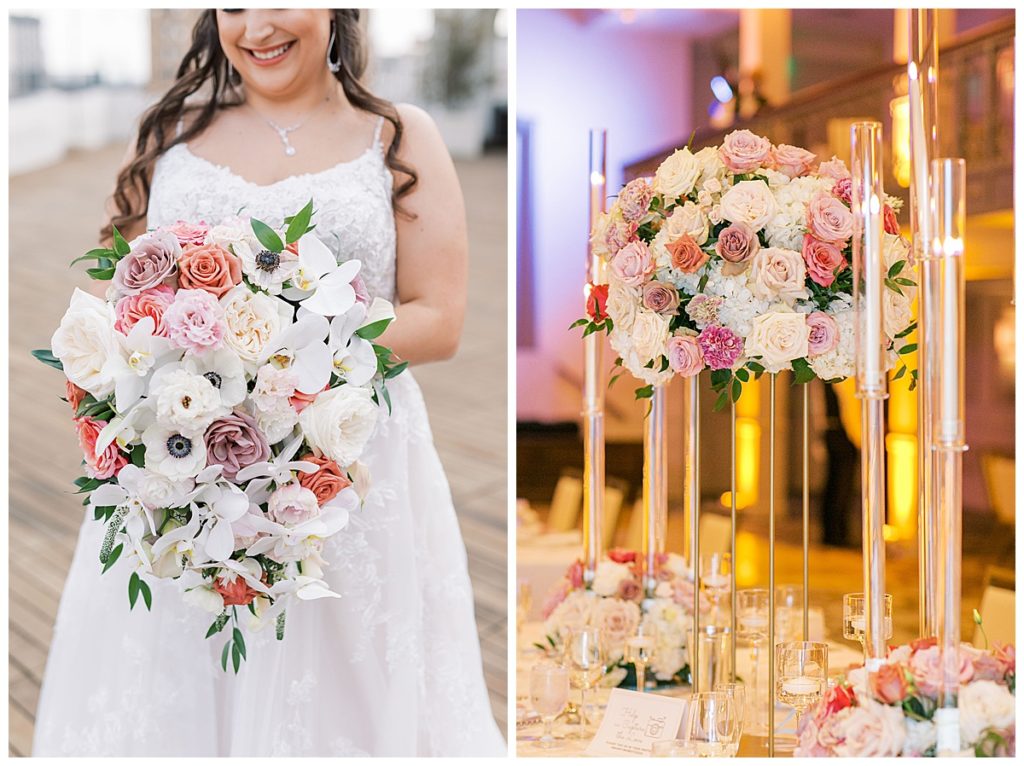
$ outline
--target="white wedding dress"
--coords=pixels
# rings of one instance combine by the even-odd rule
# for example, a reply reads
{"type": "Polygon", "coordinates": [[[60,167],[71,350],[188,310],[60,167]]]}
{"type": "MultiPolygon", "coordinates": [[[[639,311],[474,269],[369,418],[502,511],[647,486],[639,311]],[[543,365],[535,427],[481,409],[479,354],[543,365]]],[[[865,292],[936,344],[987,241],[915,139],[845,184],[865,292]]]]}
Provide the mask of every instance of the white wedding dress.
{"type": "MultiPolygon", "coordinates": [[[[327,542],[323,556],[331,564],[325,578],[341,598],[299,603],[289,608],[284,641],[276,641],[273,629],[247,633],[248,659],[237,676],[219,667],[224,634],[203,638],[214,616],[184,604],[173,581],[153,581],[153,612],[139,605],[130,613],[127,595],[128,567],[121,561],[102,577],[98,554],[104,526],[86,517],[60,603],[37,714],[33,755],[324,756],[361,755],[504,755],[508,750],[492,716],[483,677],[466,556],[447,482],[434,446],[421,391],[408,370],[389,383],[394,413],[382,418],[364,456],[372,477],[372,491],[347,528],[327,542]]],[[[293,176],[271,185],[258,185],[191,153],[183,143],[172,147],[156,162],[148,211],[148,226],[173,224],[178,220],[215,222],[242,211],[275,226],[313,198],[317,233],[343,261],[358,257],[370,295],[395,299],[395,228],[391,202],[392,177],[384,162],[379,123],[373,145],[357,158],[318,173],[293,176]]]]}

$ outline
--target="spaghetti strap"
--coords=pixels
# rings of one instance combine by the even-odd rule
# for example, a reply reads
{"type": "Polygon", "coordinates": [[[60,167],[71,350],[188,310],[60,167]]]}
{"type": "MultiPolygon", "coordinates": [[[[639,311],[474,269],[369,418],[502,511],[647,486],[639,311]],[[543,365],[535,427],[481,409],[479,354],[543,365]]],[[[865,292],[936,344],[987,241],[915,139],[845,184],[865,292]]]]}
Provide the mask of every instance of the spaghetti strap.
{"type": "Polygon", "coordinates": [[[379,116],[375,129],[373,142],[373,146],[379,146],[381,141],[382,128],[384,124],[385,119],[383,116],[379,116]]]}
{"type": "Polygon", "coordinates": [[[184,126],[184,118],[180,116],[176,124],[176,138],[180,138],[183,132],[184,126]]]}

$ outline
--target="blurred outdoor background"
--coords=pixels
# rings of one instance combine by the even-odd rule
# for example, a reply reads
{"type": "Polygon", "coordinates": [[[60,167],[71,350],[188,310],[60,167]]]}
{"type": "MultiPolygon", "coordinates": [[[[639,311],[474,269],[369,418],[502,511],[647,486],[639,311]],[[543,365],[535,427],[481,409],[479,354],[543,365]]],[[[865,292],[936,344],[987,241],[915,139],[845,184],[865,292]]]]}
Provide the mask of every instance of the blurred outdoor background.
{"type": "MultiPolygon", "coordinates": [[[[79,471],[80,452],[65,408],[61,375],[30,358],[30,349],[46,347],[75,286],[86,287],[84,269],[68,269],[70,260],[96,245],[105,200],[139,114],[168,87],[187,45],[198,10],[123,10],[111,11],[49,10],[12,12],[10,17],[9,80],[10,220],[18,222],[10,237],[10,440],[20,447],[10,455],[9,635],[10,755],[30,754],[35,710],[56,610],[82,517],[79,499],[70,494],[79,471]],[[46,231],[46,247],[40,251],[39,233],[46,231]]],[[[507,31],[504,11],[403,9],[364,12],[371,62],[367,83],[373,92],[393,101],[417,103],[435,118],[453,155],[467,204],[470,244],[469,309],[459,354],[450,361],[415,368],[425,396],[438,450],[447,472],[468,552],[486,677],[495,718],[505,731],[507,689],[506,262],[507,31]]]]}

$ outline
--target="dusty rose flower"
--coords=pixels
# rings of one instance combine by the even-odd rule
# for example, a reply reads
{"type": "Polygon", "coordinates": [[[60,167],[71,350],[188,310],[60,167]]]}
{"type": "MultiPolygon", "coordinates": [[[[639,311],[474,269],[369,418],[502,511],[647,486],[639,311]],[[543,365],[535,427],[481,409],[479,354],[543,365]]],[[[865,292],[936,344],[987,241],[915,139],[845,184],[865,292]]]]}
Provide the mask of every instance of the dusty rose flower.
{"type": "Polygon", "coordinates": [[[115,441],[110,443],[101,453],[97,454],[96,447],[98,436],[107,423],[87,417],[74,418],[80,444],[86,464],[86,473],[91,477],[97,479],[108,479],[117,475],[128,462],[127,455],[122,452],[115,441]]]}
{"type": "Polygon", "coordinates": [[[820,162],[818,169],[818,174],[835,180],[850,179],[850,173],[843,161],[834,156],[831,160],[820,162]]]}
{"type": "Polygon", "coordinates": [[[223,597],[225,607],[240,605],[244,606],[249,604],[259,595],[259,591],[254,589],[240,576],[236,576],[232,582],[224,578],[215,579],[213,583],[213,589],[223,597]]]}
{"type": "MultiPolygon", "coordinates": [[[[941,668],[939,662],[939,646],[933,646],[915,652],[910,661],[910,669],[914,679],[915,685],[919,691],[927,696],[935,696],[938,692],[942,678],[941,668]]],[[[967,654],[961,651],[959,655],[959,680],[961,684],[965,683],[971,680],[973,672],[973,666],[967,654]]]]}
{"type": "Polygon", "coordinates": [[[843,717],[843,730],[845,737],[833,747],[836,755],[842,757],[891,757],[900,755],[906,735],[901,708],[881,704],[867,698],[843,717]]]}
{"type": "Polygon", "coordinates": [[[825,312],[818,311],[809,313],[806,320],[809,329],[808,342],[808,356],[815,356],[830,352],[837,347],[839,340],[839,328],[833,317],[825,312]]]}
{"type": "Polygon", "coordinates": [[[821,192],[813,197],[810,201],[807,208],[808,216],[807,222],[810,233],[819,240],[836,244],[842,244],[852,236],[853,226],[853,217],[850,209],[832,194],[821,192]]]}
{"type": "Polygon", "coordinates": [[[298,480],[300,485],[313,492],[317,501],[321,506],[334,498],[343,490],[350,486],[352,482],[336,462],[325,457],[318,457],[311,453],[307,453],[298,460],[316,464],[320,469],[313,473],[298,472],[298,480]]]}
{"type": "Polygon", "coordinates": [[[1015,648],[1013,644],[1008,644],[994,643],[993,655],[1004,665],[1005,673],[1015,672],[1015,648]]]}
{"type": "Polygon", "coordinates": [[[78,386],[69,380],[66,380],[66,397],[71,407],[73,412],[77,412],[78,409],[88,392],[78,386]]]}
{"type": "Polygon", "coordinates": [[[599,323],[604,321],[608,318],[607,309],[607,304],[609,289],[608,284],[591,284],[587,295],[586,310],[588,315],[594,323],[599,323]]]}
{"type": "Polygon", "coordinates": [[[709,257],[689,235],[685,235],[667,245],[673,267],[685,273],[694,273],[706,263],[709,257]]]}
{"type": "Polygon", "coordinates": [[[172,226],[164,227],[165,230],[175,235],[182,247],[189,245],[202,245],[205,241],[207,235],[209,231],[209,227],[203,222],[195,224],[179,220],[172,226]]]}
{"type": "Polygon", "coordinates": [[[173,277],[177,270],[177,261],[181,254],[181,247],[176,236],[168,231],[155,231],[144,235],[137,239],[128,255],[118,261],[112,280],[113,285],[120,294],[131,295],[156,286],[173,277]]]}
{"type": "Polygon", "coordinates": [[[677,374],[684,377],[691,377],[698,374],[704,367],[704,361],[700,346],[696,337],[691,335],[678,335],[670,338],[668,342],[667,353],[670,368],[677,374]]]}
{"type": "Polygon", "coordinates": [[[806,234],[803,241],[802,254],[806,267],[808,276],[817,284],[826,287],[832,285],[836,277],[836,272],[844,270],[848,265],[845,257],[839,248],[833,244],[815,239],[810,234],[806,234]]]}
{"type": "Polygon", "coordinates": [[[627,638],[635,632],[640,620],[640,610],[636,603],[612,597],[599,599],[595,605],[592,620],[593,625],[602,630],[603,638],[606,642],[606,649],[613,658],[621,657],[624,643],[627,638]]]}
{"type": "Polygon", "coordinates": [[[711,296],[701,293],[692,297],[685,309],[688,316],[700,327],[718,322],[720,308],[724,300],[721,296],[711,296]]]}
{"type": "Polygon", "coordinates": [[[987,652],[979,651],[971,657],[972,667],[972,680],[984,680],[1001,681],[1005,675],[1005,666],[995,657],[987,652]]]}
{"type": "Polygon", "coordinates": [[[894,235],[898,235],[901,233],[899,223],[895,212],[892,207],[887,204],[883,205],[883,219],[885,232],[894,235]]]}
{"type": "Polygon", "coordinates": [[[665,314],[673,314],[679,305],[679,296],[675,287],[670,284],[653,281],[643,285],[643,305],[655,312],[665,314]]]}
{"type": "Polygon", "coordinates": [[[729,328],[718,325],[708,325],[698,336],[698,343],[702,352],[704,360],[711,370],[731,369],[743,353],[743,340],[729,328]]]}
{"type": "Polygon", "coordinates": [[[648,248],[644,242],[637,240],[628,244],[616,253],[609,262],[610,267],[614,274],[625,284],[631,287],[640,287],[654,270],[655,265],[648,248]]]}
{"type": "Polygon", "coordinates": [[[852,181],[848,176],[837,180],[832,189],[832,194],[842,200],[848,205],[852,205],[852,181]]]}
{"type": "Polygon", "coordinates": [[[887,704],[898,704],[907,696],[908,686],[902,666],[892,664],[883,664],[876,672],[869,674],[869,680],[872,691],[877,699],[887,704]]]}
{"type": "Polygon", "coordinates": [[[206,290],[217,298],[221,297],[242,281],[242,269],[241,262],[236,256],[215,244],[207,245],[188,245],[184,247],[182,256],[178,259],[179,283],[182,288],[206,290]]]}
{"type": "Polygon", "coordinates": [[[155,330],[153,334],[162,337],[167,337],[167,330],[163,318],[168,307],[174,302],[175,292],[170,286],[161,284],[136,294],[125,296],[118,300],[115,309],[116,320],[114,328],[126,336],[139,320],[147,316],[153,318],[155,330]]]}
{"type": "Polygon", "coordinates": [[[760,249],[760,243],[753,230],[747,225],[743,223],[733,223],[720,232],[715,248],[717,254],[725,260],[734,264],[746,262],[760,249]]]}
{"type": "Polygon", "coordinates": [[[809,172],[816,159],[816,155],[802,148],[784,144],[781,144],[772,148],[769,160],[769,166],[792,179],[796,177],[804,175],[809,172]]]}
{"type": "Polygon", "coordinates": [[[730,171],[737,174],[749,172],[765,165],[770,156],[772,146],[768,139],[754,134],[748,130],[737,130],[727,135],[718,150],[721,160],[730,171]]]}
{"type": "Polygon", "coordinates": [[[622,581],[619,586],[617,597],[625,601],[637,601],[641,599],[642,595],[642,590],[638,581],[631,578],[622,581]]]}
{"type": "Polygon", "coordinates": [[[627,184],[620,193],[618,199],[618,204],[625,221],[632,223],[640,220],[647,214],[653,195],[653,189],[647,178],[637,178],[627,184]]]}
{"type": "Polygon", "coordinates": [[[265,436],[259,429],[254,419],[244,412],[237,412],[216,420],[205,432],[205,442],[207,449],[207,465],[223,465],[223,476],[233,482],[237,473],[243,468],[256,463],[268,460],[270,456],[270,448],[265,436]]]}
{"type": "Polygon", "coordinates": [[[163,319],[167,332],[167,336],[176,347],[198,353],[215,350],[221,347],[227,329],[224,310],[213,295],[203,290],[190,290],[184,289],[178,291],[173,302],[164,312],[163,319]]]}

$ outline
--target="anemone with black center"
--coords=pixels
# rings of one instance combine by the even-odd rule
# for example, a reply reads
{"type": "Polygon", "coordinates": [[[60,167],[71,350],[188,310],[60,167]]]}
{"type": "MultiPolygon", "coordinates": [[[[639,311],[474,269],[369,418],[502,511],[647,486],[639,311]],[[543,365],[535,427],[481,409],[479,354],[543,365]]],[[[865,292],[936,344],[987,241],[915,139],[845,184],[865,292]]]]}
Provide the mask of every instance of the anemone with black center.
{"type": "Polygon", "coordinates": [[[258,268],[266,272],[270,273],[276,270],[280,265],[280,254],[264,249],[258,253],[255,260],[258,268]]]}
{"type": "Polygon", "coordinates": [[[203,374],[203,377],[209,381],[214,388],[221,389],[223,380],[221,375],[214,371],[208,371],[203,374]]]}
{"type": "Polygon", "coordinates": [[[167,438],[166,444],[169,456],[176,458],[184,458],[190,455],[192,450],[192,440],[181,434],[174,434],[167,438]]]}

